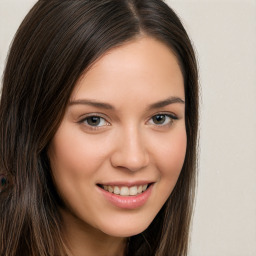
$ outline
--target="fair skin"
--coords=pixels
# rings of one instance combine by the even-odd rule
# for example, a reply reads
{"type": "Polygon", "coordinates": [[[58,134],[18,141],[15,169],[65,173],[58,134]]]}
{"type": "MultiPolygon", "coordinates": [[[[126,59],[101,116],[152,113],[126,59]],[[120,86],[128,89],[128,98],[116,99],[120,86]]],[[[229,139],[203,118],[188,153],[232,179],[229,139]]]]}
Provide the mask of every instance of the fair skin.
{"type": "Polygon", "coordinates": [[[79,80],[70,98],[70,103],[67,108],[60,126],[51,142],[48,153],[52,167],[53,177],[58,191],[65,205],[61,210],[64,222],[64,229],[65,237],[74,256],[113,256],[120,255],[124,250],[126,238],[142,232],[147,228],[168,198],[172,191],[177,181],[184,161],[186,149],[185,104],[184,86],[182,74],[176,58],[169,48],[162,43],[150,37],[141,37],[113,49],[103,55],[79,80]]]}

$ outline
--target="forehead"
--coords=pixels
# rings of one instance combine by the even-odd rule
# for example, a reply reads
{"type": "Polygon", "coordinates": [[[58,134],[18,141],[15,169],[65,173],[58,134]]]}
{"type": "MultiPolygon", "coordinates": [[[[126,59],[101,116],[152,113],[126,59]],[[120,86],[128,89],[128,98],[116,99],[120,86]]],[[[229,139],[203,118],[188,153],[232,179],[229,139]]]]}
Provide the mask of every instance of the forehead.
{"type": "Polygon", "coordinates": [[[164,94],[170,94],[170,96],[175,96],[184,97],[184,85],[182,73],[176,57],[171,50],[171,49],[161,42],[155,39],[148,37],[143,37],[124,44],[123,45],[112,49],[99,58],[83,76],[79,80],[71,96],[71,100],[82,97],[101,97],[105,100],[111,95],[109,94],[116,95],[124,94],[128,96],[141,95],[153,97],[160,97],[164,94]]]}

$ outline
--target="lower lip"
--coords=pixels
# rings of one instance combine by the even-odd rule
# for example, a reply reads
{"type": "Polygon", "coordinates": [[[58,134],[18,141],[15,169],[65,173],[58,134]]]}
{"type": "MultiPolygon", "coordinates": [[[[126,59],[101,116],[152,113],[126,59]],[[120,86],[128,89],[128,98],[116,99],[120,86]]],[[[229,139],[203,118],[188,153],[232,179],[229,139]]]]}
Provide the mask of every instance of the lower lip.
{"type": "Polygon", "coordinates": [[[135,196],[122,196],[111,193],[99,187],[99,188],[101,192],[107,200],[115,206],[119,208],[128,209],[134,209],[138,208],[142,206],[146,203],[150,196],[152,191],[153,184],[151,184],[146,191],[142,192],[142,193],[135,196]]]}

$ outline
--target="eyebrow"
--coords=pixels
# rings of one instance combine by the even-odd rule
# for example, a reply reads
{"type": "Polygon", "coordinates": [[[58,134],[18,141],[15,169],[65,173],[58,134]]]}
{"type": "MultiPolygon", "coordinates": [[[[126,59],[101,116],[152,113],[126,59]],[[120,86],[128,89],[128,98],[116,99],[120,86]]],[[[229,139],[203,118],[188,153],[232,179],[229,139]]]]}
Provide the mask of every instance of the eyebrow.
{"type": "Polygon", "coordinates": [[[99,108],[104,109],[108,109],[113,110],[114,108],[113,106],[107,103],[95,101],[93,100],[81,99],[79,100],[71,101],[70,100],[69,105],[88,105],[99,108]]]}
{"type": "Polygon", "coordinates": [[[170,97],[166,99],[152,104],[148,107],[148,111],[149,110],[160,108],[167,106],[171,104],[179,103],[181,104],[185,104],[185,101],[182,99],[178,97],[170,97]]]}
{"type": "MultiPolygon", "coordinates": [[[[70,106],[75,105],[89,105],[94,107],[104,109],[112,110],[116,109],[110,104],[102,102],[94,101],[95,100],[82,99],[78,99],[80,100],[70,101],[69,104],[70,106]]],[[[164,107],[168,105],[177,103],[184,104],[185,104],[185,101],[182,99],[178,97],[170,97],[166,99],[149,105],[148,110],[150,110],[164,107]]]]}

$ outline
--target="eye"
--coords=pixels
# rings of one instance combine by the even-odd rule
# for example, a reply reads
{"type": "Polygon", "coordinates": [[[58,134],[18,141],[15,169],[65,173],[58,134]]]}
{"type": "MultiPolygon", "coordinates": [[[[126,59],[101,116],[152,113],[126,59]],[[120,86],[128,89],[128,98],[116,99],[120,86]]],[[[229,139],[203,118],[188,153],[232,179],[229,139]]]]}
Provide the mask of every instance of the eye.
{"type": "Polygon", "coordinates": [[[154,115],[149,121],[149,124],[154,125],[161,126],[170,125],[174,122],[172,121],[179,119],[176,116],[168,114],[156,114],[158,115],[154,115]]]}
{"type": "Polygon", "coordinates": [[[81,123],[83,123],[88,126],[93,127],[100,127],[105,126],[110,124],[102,117],[98,116],[90,116],[88,117],[87,117],[82,120],[81,119],[81,123]]]}

